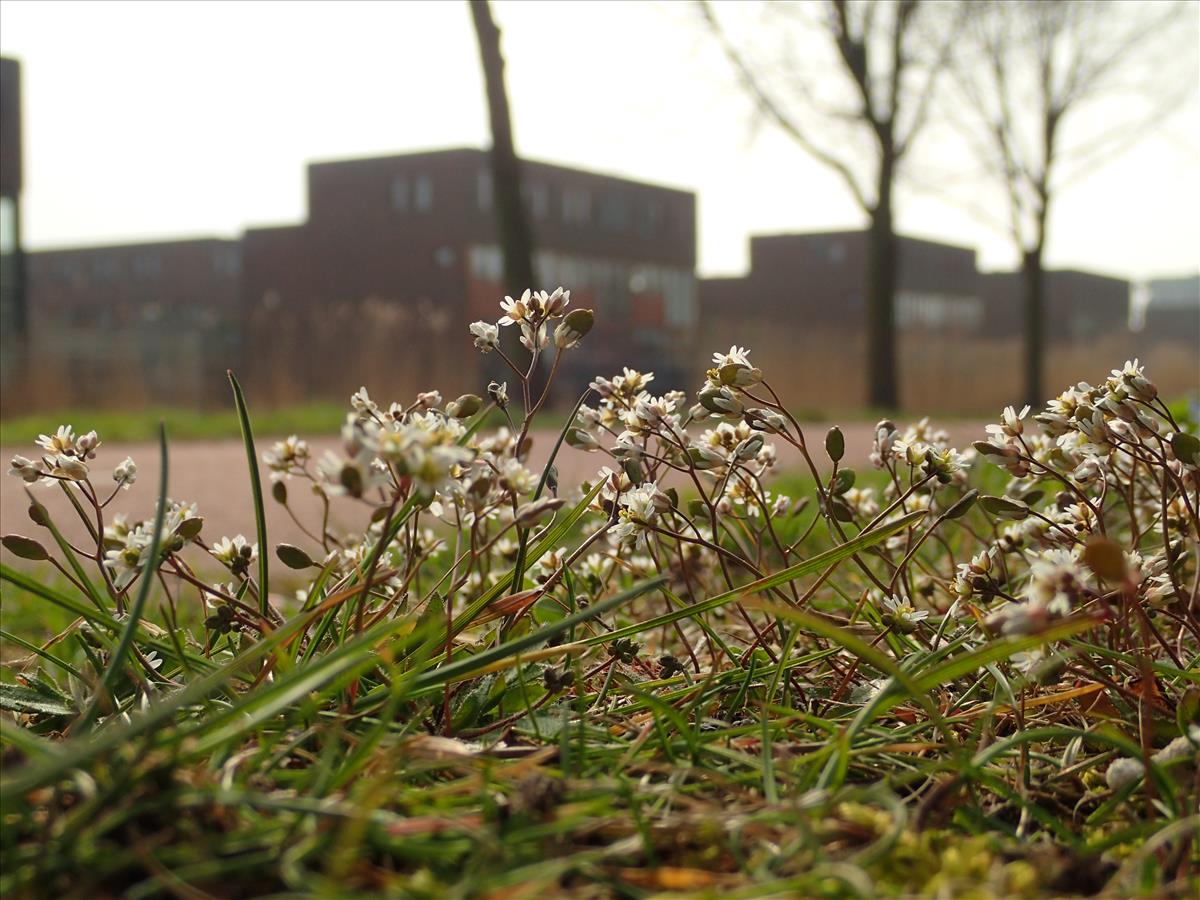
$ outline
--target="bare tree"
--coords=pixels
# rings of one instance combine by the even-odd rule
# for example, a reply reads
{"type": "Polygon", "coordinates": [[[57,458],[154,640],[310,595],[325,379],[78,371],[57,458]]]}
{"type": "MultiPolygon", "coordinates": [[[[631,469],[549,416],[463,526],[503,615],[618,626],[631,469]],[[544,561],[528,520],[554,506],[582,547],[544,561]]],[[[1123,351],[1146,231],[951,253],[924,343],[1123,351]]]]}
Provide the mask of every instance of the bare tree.
{"type": "Polygon", "coordinates": [[[1126,147],[1179,103],[1182,92],[1195,91],[1194,71],[1176,82],[1179,89],[1166,89],[1160,74],[1173,62],[1173,53],[1149,54],[1153,41],[1186,12],[1185,4],[1126,4],[1097,0],[1048,0],[1025,3],[978,0],[970,4],[970,13],[954,66],[954,81],[962,93],[961,116],[957,117],[985,174],[1003,191],[1007,206],[1006,229],[1022,259],[1024,338],[1024,399],[1033,406],[1042,404],[1046,293],[1043,261],[1052,202],[1063,186],[1126,147]],[[1065,139],[1066,126],[1089,106],[1124,98],[1102,132],[1069,144],[1065,139]]]}
{"type": "Polygon", "coordinates": [[[532,235],[522,200],[520,162],[515,152],[510,112],[504,76],[504,61],[500,44],[500,31],[493,18],[488,0],[469,0],[485,80],[492,140],[490,155],[494,205],[502,250],[505,288],[510,295],[518,298],[523,291],[534,287],[532,235]]]}
{"type": "Polygon", "coordinates": [[[837,174],[869,221],[867,288],[867,331],[868,403],[885,409],[899,406],[894,310],[899,254],[894,222],[894,195],[905,162],[929,116],[940,74],[945,67],[958,16],[948,7],[920,0],[832,0],[769,4],[763,34],[785,35],[792,46],[772,55],[759,47],[738,47],[707,0],[697,0],[701,13],[761,114],[793,139],[803,150],[837,174]],[[833,65],[810,69],[793,56],[797,38],[818,33],[834,59],[833,65]]]}

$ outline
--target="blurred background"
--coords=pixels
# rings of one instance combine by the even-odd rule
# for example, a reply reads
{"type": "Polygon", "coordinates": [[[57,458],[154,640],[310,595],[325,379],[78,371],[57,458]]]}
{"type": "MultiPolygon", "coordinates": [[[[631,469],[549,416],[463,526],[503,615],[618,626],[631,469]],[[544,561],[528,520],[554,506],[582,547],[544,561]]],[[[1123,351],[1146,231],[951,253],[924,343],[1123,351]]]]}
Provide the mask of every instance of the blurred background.
{"type": "Polygon", "coordinates": [[[84,408],[227,410],[226,368],[238,372],[256,412],[316,409],[291,421],[336,429],[346,397],[361,384],[383,403],[428,390],[483,393],[490,361],[472,348],[467,324],[499,317],[498,299],[523,287],[571,289],[572,305],[596,308],[596,326],[564,370],[556,399],[570,405],[591,378],[628,365],[655,372],[657,389],[697,387],[711,351],[743,344],[792,406],[813,415],[873,415],[881,409],[992,417],[1003,404],[1041,400],[1138,355],[1172,400],[1200,387],[1200,4],[1193,2],[690,2],[48,3],[5,0],[0,13],[3,261],[0,392],[4,419],[84,408]]]}

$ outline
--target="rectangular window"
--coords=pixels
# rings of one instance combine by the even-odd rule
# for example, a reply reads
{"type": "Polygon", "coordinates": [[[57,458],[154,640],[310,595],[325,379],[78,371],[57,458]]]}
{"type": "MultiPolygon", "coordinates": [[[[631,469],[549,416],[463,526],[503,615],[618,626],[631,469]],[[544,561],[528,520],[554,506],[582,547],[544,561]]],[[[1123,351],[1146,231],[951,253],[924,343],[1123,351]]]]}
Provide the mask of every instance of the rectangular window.
{"type": "Polygon", "coordinates": [[[144,253],[135,257],[133,261],[133,271],[136,277],[143,279],[151,279],[157,277],[162,273],[163,267],[162,262],[158,255],[153,253],[144,253]]]}
{"type": "Polygon", "coordinates": [[[410,188],[407,176],[400,175],[393,178],[391,186],[391,198],[393,209],[398,212],[406,212],[410,207],[410,188]]]}
{"type": "Polygon", "coordinates": [[[477,205],[479,210],[484,211],[491,211],[493,204],[493,182],[491,173],[485,170],[480,170],[477,174],[477,205]]]}
{"type": "Polygon", "coordinates": [[[545,219],[549,212],[549,190],[547,185],[538,183],[522,183],[522,196],[527,208],[534,219],[540,220],[545,219]]]}
{"type": "Polygon", "coordinates": [[[591,216],[591,198],[587,189],[575,187],[563,190],[562,206],[563,218],[567,224],[584,225],[589,223],[591,216]]]}
{"type": "Polygon", "coordinates": [[[219,275],[230,277],[236,277],[240,271],[240,256],[237,248],[218,248],[214,251],[213,260],[214,271],[219,275]]]}
{"type": "Polygon", "coordinates": [[[415,178],[414,194],[415,208],[420,211],[427,211],[431,209],[433,204],[433,181],[430,175],[421,174],[415,178]]]}
{"type": "Polygon", "coordinates": [[[630,222],[630,206],[624,197],[615,196],[606,198],[601,205],[600,217],[601,223],[607,230],[623,233],[629,230],[630,222]]]}

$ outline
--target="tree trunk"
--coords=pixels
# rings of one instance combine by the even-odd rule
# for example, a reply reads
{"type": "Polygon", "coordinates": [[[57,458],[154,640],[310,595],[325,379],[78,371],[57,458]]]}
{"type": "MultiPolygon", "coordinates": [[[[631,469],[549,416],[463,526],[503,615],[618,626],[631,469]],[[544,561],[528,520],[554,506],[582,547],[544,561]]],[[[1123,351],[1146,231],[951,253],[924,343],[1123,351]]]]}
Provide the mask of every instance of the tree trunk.
{"type": "Polygon", "coordinates": [[[1043,392],[1043,358],[1045,303],[1045,283],[1042,256],[1042,247],[1040,243],[1032,249],[1025,251],[1022,264],[1024,329],[1024,401],[1036,410],[1046,401],[1043,392]]]}
{"type": "Polygon", "coordinates": [[[868,246],[867,295],[866,300],[867,334],[868,403],[873,407],[892,411],[900,406],[897,379],[894,298],[896,290],[899,250],[894,228],[891,201],[893,175],[890,165],[883,164],[880,171],[878,203],[871,212],[868,246]]]}
{"type": "MultiPolygon", "coordinates": [[[[486,90],[492,139],[490,158],[493,188],[493,205],[502,252],[505,291],[518,299],[524,290],[534,288],[532,237],[522,200],[520,164],[515,152],[509,106],[504,79],[504,62],[500,45],[500,32],[492,17],[488,0],[470,0],[470,7],[478,43],[486,90]]],[[[515,327],[502,330],[504,350],[511,357],[520,352],[519,333],[515,327]]],[[[488,375],[503,382],[506,370],[493,354],[487,360],[498,363],[488,375]]]]}

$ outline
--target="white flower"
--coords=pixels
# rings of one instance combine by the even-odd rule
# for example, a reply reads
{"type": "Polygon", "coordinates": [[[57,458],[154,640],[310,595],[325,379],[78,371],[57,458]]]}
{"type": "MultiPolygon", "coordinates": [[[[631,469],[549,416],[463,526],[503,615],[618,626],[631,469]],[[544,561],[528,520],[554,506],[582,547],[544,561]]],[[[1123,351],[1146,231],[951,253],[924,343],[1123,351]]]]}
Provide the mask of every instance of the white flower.
{"type": "Polygon", "coordinates": [[[1030,602],[1041,607],[1051,614],[1062,616],[1070,613],[1073,600],[1077,598],[1082,588],[1083,571],[1072,551],[1063,549],[1051,549],[1045,551],[1030,564],[1031,577],[1025,593],[1030,602]]]}
{"type": "Polygon", "coordinates": [[[57,477],[78,481],[86,479],[89,471],[87,465],[75,457],[64,455],[59,455],[54,460],[51,474],[57,477]]]}
{"type": "Polygon", "coordinates": [[[34,483],[43,477],[44,473],[39,464],[27,458],[18,455],[13,457],[10,464],[10,469],[8,474],[17,476],[21,478],[27,483],[34,483]]]}
{"type": "Polygon", "coordinates": [[[137,468],[135,462],[129,457],[127,457],[113,469],[113,480],[120,485],[122,489],[127,489],[136,482],[137,468]]]}
{"type": "Polygon", "coordinates": [[[91,459],[95,457],[97,449],[102,443],[98,436],[97,432],[93,430],[77,438],[75,444],[75,455],[82,459],[91,459]]]}
{"type": "Polygon", "coordinates": [[[373,465],[373,457],[365,451],[360,450],[352,456],[345,457],[328,450],[317,464],[317,479],[326,495],[332,496],[347,495],[357,498],[362,497],[365,492],[386,482],[386,475],[373,465]]]}
{"type": "Polygon", "coordinates": [[[918,610],[905,598],[892,595],[882,597],[880,602],[878,591],[874,591],[877,603],[883,607],[896,623],[907,625],[911,625],[926,619],[929,615],[928,611],[918,610]]]}
{"type": "Polygon", "coordinates": [[[504,326],[525,321],[530,313],[530,303],[533,293],[527,288],[519,301],[507,296],[501,301],[500,305],[505,314],[498,321],[497,325],[504,326]]]}
{"type": "Polygon", "coordinates": [[[473,323],[469,326],[469,330],[474,336],[474,346],[483,352],[489,352],[499,344],[499,327],[495,325],[481,320],[473,323]]]}
{"type": "Polygon", "coordinates": [[[1023,419],[1028,415],[1030,408],[1027,404],[1018,414],[1013,406],[1006,406],[1002,414],[1002,421],[1000,425],[991,424],[985,427],[989,434],[1002,439],[1014,438],[1023,433],[1024,429],[1023,419]]]}
{"type": "Polygon", "coordinates": [[[750,364],[748,359],[749,349],[732,345],[727,353],[715,352],[712,357],[714,363],[717,368],[726,365],[733,364],[750,367],[750,364]]]}
{"type": "Polygon", "coordinates": [[[244,555],[254,558],[257,554],[257,544],[249,544],[244,535],[239,534],[232,538],[223,537],[212,546],[212,554],[220,561],[229,564],[235,556],[244,555]]]}
{"type": "Polygon", "coordinates": [[[350,397],[350,403],[353,409],[357,412],[365,414],[377,412],[378,408],[375,402],[372,401],[364,385],[350,397]]]}
{"type": "Polygon", "coordinates": [[[538,484],[538,477],[515,459],[509,458],[502,463],[500,474],[500,480],[502,485],[518,495],[531,494],[538,484]]]}
{"type": "Polygon", "coordinates": [[[51,455],[70,454],[75,454],[75,436],[71,425],[61,425],[53,435],[40,434],[36,443],[51,455]]]}
{"type": "Polygon", "coordinates": [[[550,345],[550,336],[547,323],[543,322],[534,327],[526,321],[521,323],[521,343],[529,351],[545,349],[550,345]]]}
{"type": "Polygon", "coordinates": [[[291,435],[284,440],[276,442],[271,449],[263,453],[263,460],[274,473],[288,475],[303,468],[310,455],[309,445],[295,435],[291,435]]]}

